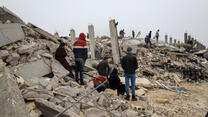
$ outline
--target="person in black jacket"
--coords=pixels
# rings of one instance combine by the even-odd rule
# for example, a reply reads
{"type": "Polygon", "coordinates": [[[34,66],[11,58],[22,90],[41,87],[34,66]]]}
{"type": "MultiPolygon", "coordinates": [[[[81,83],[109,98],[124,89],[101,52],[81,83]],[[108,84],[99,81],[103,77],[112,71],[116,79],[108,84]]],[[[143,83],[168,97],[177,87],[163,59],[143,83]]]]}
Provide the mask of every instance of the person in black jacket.
{"type": "Polygon", "coordinates": [[[125,87],[126,93],[127,95],[125,99],[129,100],[130,97],[129,92],[129,79],[131,79],[132,91],[132,101],[136,101],[137,100],[135,96],[135,83],[136,77],[135,72],[138,67],[138,65],[136,57],[131,53],[132,49],[133,48],[129,47],[127,49],[127,55],[123,57],[121,62],[123,70],[124,70],[125,78],[125,87]]]}
{"type": "Polygon", "coordinates": [[[125,85],[121,83],[120,79],[118,75],[118,65],[114,65],[116,66],[113,66],[111,70],[109,79],[108,80],[109,84],[109,88],[113,90],[117,90],[117,94],[119,97],[119,94],[124,95],[125,91],[125,85]]]}
{"type": "Polygon", "coordinates": [[[65,69],[69,71],[70,75],[69,73],[68,76],[74,78],[74,76],[72,72],[72,68],[71,67],[65,58],[67,55],[66,51],[65,50],[65,46],[66,44],[65,43],[61,41],[60,44],[60,45],[57,49],[55,53],[55,59],[59,61],[65,69]]]}
{"type": "Polygon", "coordinates": [[[110,58],[108,57],[104,57],[104,60],[100,62],[97,66],[97,70],[99,74],[99,75],[104,76],[107,78],[110,72],[110,69],[109,64],[110,58]]]}

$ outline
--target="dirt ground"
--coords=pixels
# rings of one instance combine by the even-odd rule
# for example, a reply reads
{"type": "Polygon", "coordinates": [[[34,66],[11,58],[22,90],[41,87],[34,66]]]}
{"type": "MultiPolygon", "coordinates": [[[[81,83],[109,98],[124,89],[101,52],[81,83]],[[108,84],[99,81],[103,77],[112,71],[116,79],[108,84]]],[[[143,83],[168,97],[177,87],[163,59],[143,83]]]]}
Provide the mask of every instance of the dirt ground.
{"type": "MultiPolygon", "coordinates": [[[[181,84],[181,87],[183,87],[187,89],[186,93],[178,93],[170,91],[165,89],[161,89],[149,90],[145,95],[146,98],[141,99],[140,97],[137,97],[139,100],[135,102],[129,102],[129,106],[132,107],[132,105],[140,107],[144,109],[150,113],[151,116],[155,112],[154,117],[205,117],[205,116],[208,111],[208,82],[204,82],[202,83],[185,83],[181,84]]],[[[116,91],[111,90],[107,88],[106,92],[110,92],[116,95],[116,91]]]]}

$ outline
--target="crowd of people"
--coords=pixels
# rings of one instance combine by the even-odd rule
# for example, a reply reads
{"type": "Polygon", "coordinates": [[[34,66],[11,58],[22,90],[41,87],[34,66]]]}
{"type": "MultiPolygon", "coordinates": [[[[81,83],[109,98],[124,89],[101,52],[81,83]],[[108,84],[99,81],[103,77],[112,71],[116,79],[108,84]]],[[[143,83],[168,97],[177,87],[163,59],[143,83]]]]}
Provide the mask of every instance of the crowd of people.
{"type": "MultiPolygon", "coordinates": [[[[117,90],[117,95],[124,95],[126,92],[126,96],[125,99],[128,100],[130,99],[129,84],[129,79],[131,82],[131,92],[132,96],[131,99],[132,101],[136,101],[137,99],[135,95],[135,83],[136,77],[135,72],[138,67],[137,58],[132,53],[132,48],[128,46],[127,50],[127,54],[121,59],[121,66],[124,70],[125,84],[122,84],[118,74],[119,68],[117,64],[110,66],[109,63],[110,65],[111,58],[107,56],[103,58],[103,60],[98,64],[96,68],[98,72],[99,75],[93,77],[94,88],[98,88],[97,89],[98,92],[105,91],[106,88],[109,88],[113,90],[117,90]]],[[[83,78],[83,69],[86,61],[88,57],[88,52],[86,40],[86,35],[84,33],[80,33],[78,40],[75,41],[73,45],[73,50],[75,61],[75,77],[72,71],[72,68],[66,59],[67,53],[65,49],[66,45],[67,44],[62,41],[60,41],[60,45],[57,49],[55,53],[55,59],[59,61],[62,66],[67,70],[68,70],[70,74],[66,75],[72,78],[76,80],[75,81],[81,85],[85,85],[83,78]]],[[[151,30],[145,39],[146,45],[146,47],[149,43],[151,47],[151,36],[152,32],[151,30]]],[[[159,30],[157,30],[154,39],[155,37],[158,42],[159,36],[159,30]]],[[[125,34],[124,29],[120,31],[120,35],[124,36],[124,34],[125,34]]],[[[132,35],[134,39],[135,34],[134,30],[132,30],[132,35]]],[[[88,38],[90,36],[88,35],[87,35],[88,38]]]]}

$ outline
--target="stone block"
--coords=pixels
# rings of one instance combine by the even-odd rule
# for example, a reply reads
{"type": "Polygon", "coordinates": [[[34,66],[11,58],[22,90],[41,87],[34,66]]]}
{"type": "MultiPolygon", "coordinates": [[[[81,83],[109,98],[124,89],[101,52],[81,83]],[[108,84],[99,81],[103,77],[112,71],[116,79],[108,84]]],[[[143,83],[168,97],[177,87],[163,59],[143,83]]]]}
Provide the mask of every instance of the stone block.
{"type": "Polygon", "coordinates": [[[13,43],[17,41],[22,40],[26,37],[25,36],[20,24],[0,24],[0,47],[1,47],[8,44],[13,43]]]}
{"type": "Polygon", "coordinates": [[[8,74],[3,74],[5,75],[1,78],[0,79],[0,109],[0,116],[3,117],[29,117],[29,113],[27,113],[26,106],[22,95],[16,83],[8,74]]]}
{"type": "MultiPolygon", "coordinates": [[[[45,100],[36,100],[35,103],[36,107],[40,110],[45,117],[53,117],[64,110],[65,109],[60,106],[58,106],[51,102],[49,102],[45,100]]],[[[78,117],[80,116],[75,113],[69,110],[59,116],[60,117],[78,117]]]]}
{"type": "Polygon", "coordinates": [[[26,63],[18,66],[17,69],[16,73],[24,78],[24,79],[29,80],[33,77],[41,77],[50,73],[51,73],[51,69],[50,66],[49,66],[45,63],[43,59],[40,59],[42,60],[38,60],[33,62],[26,63]]]}

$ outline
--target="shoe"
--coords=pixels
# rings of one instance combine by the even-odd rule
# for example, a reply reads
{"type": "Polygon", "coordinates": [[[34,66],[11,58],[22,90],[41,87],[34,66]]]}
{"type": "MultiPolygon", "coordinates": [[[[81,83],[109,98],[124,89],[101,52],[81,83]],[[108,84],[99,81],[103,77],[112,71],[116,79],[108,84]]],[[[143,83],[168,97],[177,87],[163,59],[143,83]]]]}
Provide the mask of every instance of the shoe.
{"type": "Polygon", "coordinates": [[[130,96],[127,95],[124,99],[128,100],[129,101],[130,96]]]}
{"type": "Polygon", "coordinates": [[[71,74],[66,75],[70,77],[73,78],[74,78],[74,76],[71,72],[71,74]]]}
{"type": "Polygon", "coordinates": [[[132,96],[132,101],[137,101],[137,98],[134,96],[132,96]]]}

